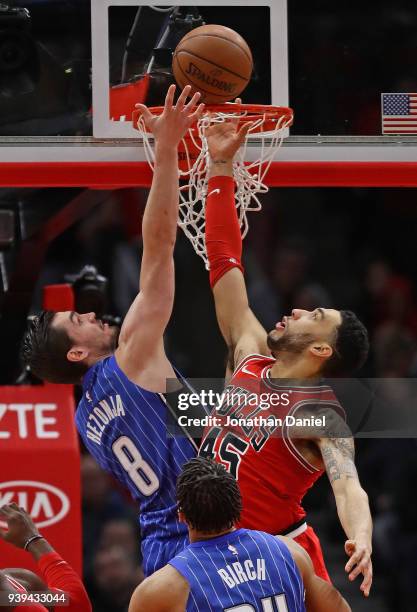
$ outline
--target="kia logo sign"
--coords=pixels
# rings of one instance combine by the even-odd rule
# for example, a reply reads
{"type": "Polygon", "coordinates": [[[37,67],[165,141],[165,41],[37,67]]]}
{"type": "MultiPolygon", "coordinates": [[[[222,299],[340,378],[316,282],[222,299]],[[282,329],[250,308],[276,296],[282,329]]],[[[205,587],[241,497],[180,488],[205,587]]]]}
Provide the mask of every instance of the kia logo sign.
{"type": "Polygon", "coordinates": [[[34,481],[8,481],[10,482],[0,483],[0,506],[14,502],[28,512],[38,528],[42,528],[50,526],[62,520],[67,514],[70,507],[70,503],[66,494],[56,487],[45,483],[34,481]]]}

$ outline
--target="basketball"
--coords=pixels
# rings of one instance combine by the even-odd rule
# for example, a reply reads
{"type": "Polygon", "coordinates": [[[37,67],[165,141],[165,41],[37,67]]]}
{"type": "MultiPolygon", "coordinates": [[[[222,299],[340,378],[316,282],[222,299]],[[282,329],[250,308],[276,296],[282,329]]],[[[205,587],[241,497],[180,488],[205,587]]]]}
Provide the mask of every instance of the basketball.
{"type": "Polygon", "coordinates": [[[181,89],[187,85],[193,86],[192,94],[198,91],[202,94],[202,102],[209,104],[217,104],[229,101],[240,95],[250,80],[253,68],[253,60],[251,50],[243,38],[235,31],[227,27],[219,25],[204,25],[194,29],[182,38],[174,52],[173,61],[173,74],[178,85],[181,89]]]}

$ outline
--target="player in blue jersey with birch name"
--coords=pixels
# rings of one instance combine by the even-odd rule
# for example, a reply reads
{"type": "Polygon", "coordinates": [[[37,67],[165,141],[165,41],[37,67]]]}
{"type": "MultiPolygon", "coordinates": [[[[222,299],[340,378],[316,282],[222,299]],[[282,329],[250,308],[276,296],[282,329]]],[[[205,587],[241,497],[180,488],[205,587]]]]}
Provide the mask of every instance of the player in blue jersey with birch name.
{"type": "Polygon", "coordinates": [[[195,94],[187,104],[191,88],[187,85],[174,105],[175,86],[171,86],[167,94],[163,113],[157,118],[144,106],[140,104],[146,125],[155,138],[155,166],[152,184],[142,223],[143,251],[138,294],[127,314],[120,331],[97,320],[94,313],[81,314],[74,312],[44,312],[32,322],[22,346],[23,359],[38,377],[56,383],[83,384],[83,394],[76,413],[77,427],[87,448],[102,467],[110,472],[129,489],[133,498],[139,502],[144,572],[148,575],[164,565],[188,543],[187,527],[178,521],[176,510],[175,483],[183,464],[196,454],[196,444],[186,436],[170,436],[168,429],[170,402],[175,404],[175,394],[167,394],[167,379],[178,379],[180,385],[186,384],[167,358],[164,348],[163,335],[171,315],[174,297],[174,265],[173,254],[176,237],[179,203],[178,145],[190,126],[201,116],[204,106],[198,104],[200,94],[195,94]]]}
{"type": "Polygon", "coordinates": [[[235,529],[234,524],[239,520],[242,504],[239,488],[235,479],[223,466],[203,457],[199,457],[189,461],[184,467],[177,484],[177,492],[179,516],[188,526],[191,544],[171,560],[168,565],[140,584],[132,596],[128,612],[306,612],[350,612],[350,608],[338,591],[330,584],[315,575],[311,560],[306,551],[289,538],[273,536],[263,532],[244,529],[235,529]]]}

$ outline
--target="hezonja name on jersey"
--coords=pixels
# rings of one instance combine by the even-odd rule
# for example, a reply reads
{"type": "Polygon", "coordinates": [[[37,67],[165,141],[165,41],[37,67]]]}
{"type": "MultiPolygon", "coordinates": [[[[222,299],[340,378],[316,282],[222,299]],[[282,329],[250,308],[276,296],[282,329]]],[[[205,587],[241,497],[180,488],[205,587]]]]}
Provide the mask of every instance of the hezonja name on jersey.
{"type": "Polygon", "coordinates": [[[259,557],[256,561],[256,569],[253,562],[249,559],[245,560],[243,563],[235,562],[223,568],[218,570],[218,574],[229,588],[232,588],[244,582],[256,580],[266,580],[266,568],[265,559],[259,557]]]}
{"type": "Polygon", "coordinates": [[[113,396],[109,396],[108,400],[101,400],[98,406],[94,407],[89,415],[86,430],[87,439],[88,438],[100,446],[101,443],[101,438],[106,426],[115,418],[119,416],[125,416],[125,410],[120,395],[113,396]]]}

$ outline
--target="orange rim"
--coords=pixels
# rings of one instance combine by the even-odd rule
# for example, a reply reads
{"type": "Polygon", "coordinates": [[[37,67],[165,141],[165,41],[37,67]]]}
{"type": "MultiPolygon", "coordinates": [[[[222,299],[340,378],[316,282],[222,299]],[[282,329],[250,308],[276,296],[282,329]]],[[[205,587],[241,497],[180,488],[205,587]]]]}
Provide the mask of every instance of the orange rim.
{"type": "MultiPolygon", "coordinates": [[[[292,109],[288,107],[273,106],[269,105],[249,104],[227,103],[226,104],[210,105],[206,105],[206,112],[210,113],[243,113],[239,118],[239,123],[255,122],[263,117],[263,121],[259,125],[255,125],[251,133],[257,133],[275,131],[277,122],[281,120],[287,127],[292,125],[294,113],[292,109]]],[[[134,129],[138,129],[137,125],[139,117],[143,113],[138,109],[133,112],[132,118],[134,129]]],[[[150,112],[155,115],[162,114],[164,107],[162,106],[149,107],[150,112]]],[[[197,125],[195,124],[190,129],[195,133],[197,125]]]]}

